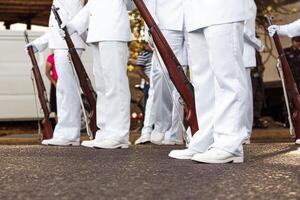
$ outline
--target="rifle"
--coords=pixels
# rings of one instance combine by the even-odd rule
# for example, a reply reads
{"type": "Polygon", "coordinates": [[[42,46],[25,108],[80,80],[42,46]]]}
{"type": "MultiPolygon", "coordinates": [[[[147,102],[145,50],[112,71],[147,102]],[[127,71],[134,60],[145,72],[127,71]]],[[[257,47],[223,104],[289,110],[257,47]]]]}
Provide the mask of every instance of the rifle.
{"type": "Polygon", "coordinates": [[[182,67],[162,33],[150,13],[143,1],[144,0],[133,0],[142,17],[146,23],[149,28],[149,32],[152,36],[154,42],[156,46],[167,69],[169,76],[175,87],[181,96],[184,102],[184,107],[186,115],[186,120],[191,128],[192,136],[199,130],[196,112],[194,92],[194,88],[186,76],[182,67]]]}
{"type": "MultiPolygon", "coordinates": [[[[86,98],[88,105],[89,109],[90,127],[93,134],[94,138],[97,130],[96,117],[96,95],[95,91],[94,91],[90,80],[82,62],[77,52],[73,42],[68,32],[67,27],[63,27],[62,30],[63,30],[65,34],[64,38],[67,44],[71,58],[72,61],[74,65],[75,71],[79,80],[80,86],[84,95],[86,98]]],[[[61,28],[62,22],[62,21],[58,13],[59,8],[56,8],[53,4],[52,9],[52,11],[57,21],[60,28],[61,28]]]]}
{"type": "MultiPolygon", "coordinates": [[[[49,110],[47,95],[46,89],[40,72],[36,58],[34,54],[33,48],[34,47],[31,46],[27,47],[29,57],[30,57],[33,66],[32,69],[34,76],[38,93],[38,97],[44,114],[44,118],[41,122],[40,120],[40,124],[42,131],[42,139],[51,139],[53,136],[53,130],[52,125],[49,118],[50,113],[49,110]]],[[[29,40],[27,32],[28,31],[24,31],[25,40],[26,44],[29,44],[29,40]]]]}
{"type": "MultiPolygon", "coordinates": [[[[283,49],[281,44],[280,39],[277,33],[275,33],[273,37],[273,40],[275,44],[279,57],[282,66],[282,70],[287,93],[288,98],[290,99],[290,103],[289,104],[291,112],[292,118],[292,122],[291,126],[294,126],[295,133],[296,137],[296,139],[300,139],[300,99],[299,92],[296,85],[292,72],[285,53],[283,49]]],[[[268,23],[269,25],[273,25],[271,16],[267,16],[268,23]]]]}

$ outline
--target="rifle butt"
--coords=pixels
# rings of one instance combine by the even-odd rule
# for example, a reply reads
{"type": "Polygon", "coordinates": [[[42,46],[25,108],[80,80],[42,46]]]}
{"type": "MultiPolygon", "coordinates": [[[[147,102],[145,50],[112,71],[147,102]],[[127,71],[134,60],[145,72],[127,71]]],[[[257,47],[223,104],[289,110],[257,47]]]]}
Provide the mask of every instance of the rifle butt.
{"type": "Polygon", "coordinates": [[[187,116],[187,120],[189,123],[191,130],[192,136],[196,134],[199,129],[198,124],[197,118],[195,110],[193,111],[189,111],[188,115],[187,116]]]}
{"type": "Polygon", "coordinates": [[[90,123],[91,130],[93,134],[93,138],[97,137],[96,136],[96,133],[98,129],[97,124],[96,117],[96,113],[93,113],[91,120],[91,125],[90,123]]]}
{"type": "Polygon", "coordinates": [[[293,117],[294,125],[296,140],[299,139],[300,139],[300,113],[296,112],[294,112],[293,117]]]}
{"type": "Polygon", "coordinates": [[[44,119],[40,122],[42,133],[42,137],[43,141],[45,139],[51,139],[53,136],[53,129],[52,124],[49,119],[44,119]]]}

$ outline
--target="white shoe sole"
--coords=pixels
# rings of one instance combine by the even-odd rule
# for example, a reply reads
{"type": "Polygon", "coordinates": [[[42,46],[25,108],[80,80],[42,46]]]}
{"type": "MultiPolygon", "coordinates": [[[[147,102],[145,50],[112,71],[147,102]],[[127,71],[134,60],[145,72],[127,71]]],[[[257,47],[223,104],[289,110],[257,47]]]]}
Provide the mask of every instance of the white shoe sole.
{"type": "Polygon", "coordinates": [[[76,142],[69,142],[67,143],[62,144],[56,143],[42,143],[42,145],[51,146],[80,146],[80,143],[76,142]]]}
{"type": "Polygon", "coordinates": [[[242,163],[244,162],[244,158],[242,157],[232,157],[227,159],[221,160],[216,160],[206,159],[202,159],[192,158],[191,160],[198,162],[204,163],[217,164],[233,163],[242,163]]]}
{"type": "Polygon", "coordinates": [[[155,141],[151,140],[150,142],[157,145],[163,145],[162,141],[155,141]]]}
{"type": "Polygon", "coordinates": [[[251,141],[250,140],[246,140],[246,142],[245,140],[243,144],[246,145],[250,145],[251,143],[251,141]]]}
{"type": "Polygon", "coordinates": [[[164,142],[163,140],[162,144],[165,145],[184,145],[184,143],[170,142],[164,142]]]}
{"type": "Polygon", "coordinates": [[[98,145],[96,144],[92,147],[100,149],[119,149],[117,148],[125,149],[129,148],[129,145],[127,144],[121,144],[113,146],[98,145]]]}
{"type": "Polygon", "coordinates": [[[297,139],[295,142],[295,144],[300,145],[300,139],[297,139]]]}
{"type": "Polygon", "coordinates": [[[139,140],[135,141],[135,145],[141,144],[150,143],[150,140],[148,139],[143,139],[145,140],[137,141],[139,140]]]}
{"type": "Polygon", "coordinates": [[[177,144],[174,142],[162,142],[162,145],[172,146],[177,144]]]}
{"type": "Polygon", "coordinates": [[[94,147],[93,143],[92,145],[81,144],[81,146],[89,148],[94,148],[94,147]]]}
{"type": "Polygon", "coordinates": [[[168,156],[171,158],[182,160],[188,160],[192,159],[193,155],[189,156],[185,155],[186,156],[180,155],[182,156],[176,155],[172,155],[171,152],[168,156]]]}

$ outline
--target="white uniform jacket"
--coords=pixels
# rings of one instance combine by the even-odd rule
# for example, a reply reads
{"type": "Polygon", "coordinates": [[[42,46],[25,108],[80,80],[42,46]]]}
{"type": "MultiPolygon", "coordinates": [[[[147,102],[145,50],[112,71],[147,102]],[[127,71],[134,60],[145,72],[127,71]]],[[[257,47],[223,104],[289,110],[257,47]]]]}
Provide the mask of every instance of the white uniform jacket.
{"type": "MultiPolygon", "coordinates": [[[[183,1],[185,13],[186,18],[185,19],[187,31],[193,31],[202,28],[214,25],[243,21],[250,18],[249,5],[249,0],[187,0],[183,1]]],[[[173,12],[169,14],[173,14],[173,12]]]]}
{"type": "Polygon", "coordinates": [[[130,27],[129,15],[127,10],[134,8],[133,4],[131,0],[90,0],[86,5],[71,22],[71,24],[76,30],[80,34],[81,34],[88,29],[88,33],[87,40],[88,43],[104,41],[130,41],[132,38],[130,27]]]}
{"type": "Polygon", "coordinates": [[[159,25],[160,29],[170,30],[181,31],[183,30],[184,20],[183,0],[144,0],[144,1],[152,16],[155,20],[158,25],[159,25]]]}
{"type": "Polygon", "coordinates": [[[244,51],[243,56],[245,67],[252,67],[256,66],[256,50],[259,51],[261,51],[263,47],[261,40],[259,40],[256,36],[256,22],[257,8],[255,4],[254,0],[250,0],[250,5],[251,3],[250,9],[252,16],[251,14],[251,18],[245,21],[244,34],[244,42],[245,40],[244,47],[244,51]]]}
{"type": "Polygon", "coordinates": [[[280,30],[281,28],[283,33],[284,32],[287,36],[291,37],[300,36],[300,19],[297,20],[291,23],[286,25],[280,26],[280,30]]]}
{"type": "MultiPolygon", "coordinates": [[[[63,22],[69,22],[81,9],[84,5],[84,0],[54,0],[53,3],[55,6],[59,8],[58,12],[63,22]]],[[[49,47],[51,49],[58,49],[67,48],[66,42],[63,40],[59,34],[58,30],[59,30],[58,24],[52,12],[51,11],[49,22],[49,29],[47,35],[48,35],[49,47]]],[[[84,49],[85,48],[85,44],[84,42],[78,34],[73,34],[71,37],[74,44],[76,48],[80,48],[84,49]]]]}

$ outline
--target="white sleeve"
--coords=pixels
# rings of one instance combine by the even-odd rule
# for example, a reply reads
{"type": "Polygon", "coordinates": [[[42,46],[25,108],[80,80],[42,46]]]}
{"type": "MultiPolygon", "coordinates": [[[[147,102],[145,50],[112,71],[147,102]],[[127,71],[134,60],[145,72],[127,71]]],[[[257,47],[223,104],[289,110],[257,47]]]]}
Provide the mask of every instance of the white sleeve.
{"type": "Polygon", "coordinates": [[[246,28],[245,27],[244,34],[244,38],[245,42],[252,46],[253,47],[258,51],[262,51],[261,50],[263,47],[262,41],[255,36],[255,33],[254,33],[248,29],[246,28]]]}
{"type": "Polygon", "coordinates": [[[300,19],[297,20],[289,24],[280,26],[280,30],[277,32],[281,35],[284,35],[290,37],[300,36],[300,19]]]}
{"type": "Polygon", "coordinates": [[[49,39],[48,36],[48,32],[46,32],[46,33],[33,41],[32,44],[37,48],[39,52],[43,51],[48,47],[48,43],[49,39]]]}
{"type": "Polygon", "coordinates": [[[263,45],[261,40],[259,40],[256,36],[256,6],[254,2],[252,1],[251,0],[252,6],[252,16],[250,19],[246,20],[245,19],[244,30],[244,38],[245,42],[254,48],[258,51],[260,51],[263,49],[263,45]]]}
{"type": "Polygon", "coordinates": [[[69,24],[74,27],[78,34],[80,35],[82,34],[88,29],[90,16],[90,0],[79,12],[70,22],[69,24]]]}

